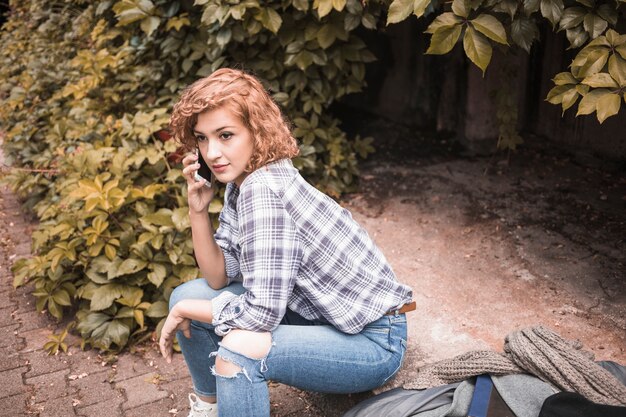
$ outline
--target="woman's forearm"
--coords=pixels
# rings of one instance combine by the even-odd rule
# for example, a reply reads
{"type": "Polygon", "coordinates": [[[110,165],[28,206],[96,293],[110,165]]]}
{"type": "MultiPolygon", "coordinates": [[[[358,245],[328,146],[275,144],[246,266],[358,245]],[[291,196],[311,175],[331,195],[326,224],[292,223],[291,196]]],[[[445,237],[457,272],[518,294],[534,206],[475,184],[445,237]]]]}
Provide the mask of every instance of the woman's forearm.
{"type": "Polygon", "coordinates": [[[213,319],[212,312],[212,303],[210,300],[194,299],[184,299],[177,303],[173,308],[171,313],[172,313],[179,317],[211,324],[213,319]]]}
{"type": "Polygon", "coordinates": [[[202,275],[213,289],[222,289],[227,283],[224,255],[221,248],[217,244],[213,236],[214,233],[208,213],[195,213],[190,210],[190,219],[195,257],[202,275]]]}

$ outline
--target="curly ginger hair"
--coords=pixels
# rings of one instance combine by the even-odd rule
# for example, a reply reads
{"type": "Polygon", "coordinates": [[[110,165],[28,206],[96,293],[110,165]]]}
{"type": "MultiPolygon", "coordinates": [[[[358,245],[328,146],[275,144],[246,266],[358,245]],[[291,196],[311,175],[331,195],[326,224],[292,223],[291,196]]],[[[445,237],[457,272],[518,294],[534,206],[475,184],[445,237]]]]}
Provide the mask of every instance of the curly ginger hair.
{"type": "Polygon", "coordinates": [[[242,71],[223,67],[207,77],[198,80],[184,90],[179,100],[174,106],[170,121],[170,130],[175,139],[188,150],[195,149],[197,141],[193,132],[200,113],[226,106],[234,112],[251,132],[253,140],[254,152],[245,170],[251,172],[271,162],[285,158],[293,158],[299,154],[299,148],[287,122],[278,106],[273,100],[257,78],[242,71]]]}

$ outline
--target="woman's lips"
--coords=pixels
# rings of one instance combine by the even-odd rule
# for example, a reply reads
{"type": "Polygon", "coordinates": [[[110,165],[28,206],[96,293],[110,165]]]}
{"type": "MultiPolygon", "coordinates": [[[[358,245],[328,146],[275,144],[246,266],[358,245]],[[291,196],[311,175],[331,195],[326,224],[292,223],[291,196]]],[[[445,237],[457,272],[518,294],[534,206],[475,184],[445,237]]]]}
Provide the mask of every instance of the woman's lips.
{"type": "Polygon", "coordinates": [[[215,164],[217,165],[212,165],[212,169],[214,173],[221,173],[225,171],[227,169],[228,165],[229,164],[215,164]]]}

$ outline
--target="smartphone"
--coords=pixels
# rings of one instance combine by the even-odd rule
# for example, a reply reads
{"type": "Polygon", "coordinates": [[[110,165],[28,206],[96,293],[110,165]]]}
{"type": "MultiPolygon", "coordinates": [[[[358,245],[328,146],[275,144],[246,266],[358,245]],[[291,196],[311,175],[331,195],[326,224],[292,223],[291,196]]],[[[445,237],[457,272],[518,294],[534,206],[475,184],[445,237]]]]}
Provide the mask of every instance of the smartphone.
{"type": "Polygon", "coordinates": [[[196,154],[198,157],[198,163],[200,164],[200,168],[196,172],[194,176],[195,181],[199,181],[206,180],[206,186],[211,188],[213,181],[213,177],[211,172],[207,164],[204,159],[200,153],[199,149],[196,149],[196,154]]]}

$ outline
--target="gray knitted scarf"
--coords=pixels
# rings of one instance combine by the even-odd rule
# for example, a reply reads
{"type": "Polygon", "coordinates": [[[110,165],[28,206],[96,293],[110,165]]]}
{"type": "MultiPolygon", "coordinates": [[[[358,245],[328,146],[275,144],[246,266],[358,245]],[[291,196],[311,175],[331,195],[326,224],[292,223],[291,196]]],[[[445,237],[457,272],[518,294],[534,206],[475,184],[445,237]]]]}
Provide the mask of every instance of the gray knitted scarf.
{"type": "Polygon", "coordinates": [[[495,376],[520,373],[528,373],[537,377],[563,391],[577,392],[593,402],[611,405],[626,405],[626,387],[609,372],[593,361],[593,354],[582,350],[582,344],[578,341],[567,341],[552,331],[542,326],[536,326],[511,333],[505,337],[504,354],[492,351],[473,351],[423,367],[419,372],[415,381],[405,384],[406,389],[422,389],[461,381],[474,376],[487,373],[495,376]]]}

